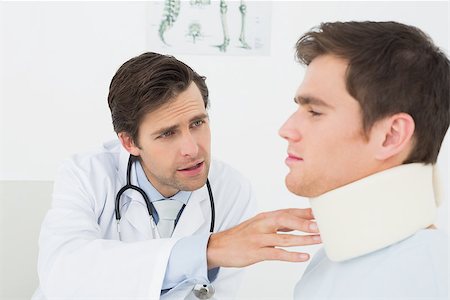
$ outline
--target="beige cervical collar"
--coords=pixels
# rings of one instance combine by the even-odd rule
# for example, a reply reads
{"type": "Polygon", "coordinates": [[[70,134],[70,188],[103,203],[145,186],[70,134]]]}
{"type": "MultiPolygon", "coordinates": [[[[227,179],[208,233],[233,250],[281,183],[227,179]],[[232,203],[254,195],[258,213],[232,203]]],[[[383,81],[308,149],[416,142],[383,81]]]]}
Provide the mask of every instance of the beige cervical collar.
{"type": "Polygon", "coordinates": [[[377,250],[395,243],[412,235],[419,230],[427,227],[434,223],[437,213],[437,207],[433,187],[433,166],[415,163],[404,165],[386,170],[326,193],[316,198],[311,198],[310,201],[320,232],[327,256],[333,261],[342,261],[366,254],[377,250]]]}

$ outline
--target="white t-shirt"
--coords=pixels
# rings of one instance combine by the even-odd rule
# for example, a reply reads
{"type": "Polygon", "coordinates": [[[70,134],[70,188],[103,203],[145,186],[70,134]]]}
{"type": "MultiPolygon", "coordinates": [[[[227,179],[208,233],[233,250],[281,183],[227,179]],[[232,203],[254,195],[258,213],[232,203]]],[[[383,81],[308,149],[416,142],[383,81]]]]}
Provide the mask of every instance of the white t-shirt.
{"type": "Polygon", "coordinates": [[[406,239],[372,253],[342,262],[333,262],[328,259],[323,249],[316,254],[301,279],[295,286],[294,299],[378,299],[448,299],[448,284],[449,280],[448,257],[448,237],[446,233],[440,230],[425,229],[406,239]]]}

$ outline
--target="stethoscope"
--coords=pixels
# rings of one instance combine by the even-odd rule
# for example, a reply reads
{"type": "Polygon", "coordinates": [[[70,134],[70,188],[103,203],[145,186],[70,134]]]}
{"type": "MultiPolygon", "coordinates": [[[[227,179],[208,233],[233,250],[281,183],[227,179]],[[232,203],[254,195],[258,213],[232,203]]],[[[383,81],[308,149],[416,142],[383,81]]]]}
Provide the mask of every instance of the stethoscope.
{"type": "MultiPolygon", "coordinates": [[[[155,209],[149,198],[143,189],[135,185],[131,185],[131,170],[133,162],[137,161],[137,156],[130,155],[128,162],[127,168],[126,181],[126,185],[121,188],[118,192],[116,196],[115,203],[115,215],[117,226],[117,231],[119,235],[119,239],[121,239],[120,232],[120,222],[121,218],[120,207],[120,199],[124,192],[130,189],[137,191],[143,198],[146,204],[147,210],[150,217],[151,224],[153,233],[156,231],[156,227],[154,219],[154,213],[155,209]]],[[[193,292],[196,297],[200,299],[208,299],[213,296],[215,291],[213,286],[210,284],[198,284],[193,287],[193,292]]],[[[212,191],[208,178],[206,182],[208,191],[210,203],[211,211],[210,233],[214,233],[215,217],[215,211],[214,200],[212,191]]]]}

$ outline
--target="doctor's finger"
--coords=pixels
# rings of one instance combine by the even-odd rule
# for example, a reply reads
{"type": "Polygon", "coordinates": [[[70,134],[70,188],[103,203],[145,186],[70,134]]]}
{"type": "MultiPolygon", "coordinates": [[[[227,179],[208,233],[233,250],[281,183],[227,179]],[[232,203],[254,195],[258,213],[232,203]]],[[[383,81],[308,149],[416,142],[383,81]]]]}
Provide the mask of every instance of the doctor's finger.
{"type": "Polygon", "coordinates": [[[321,243],[320,235],[304,235],[282,234],[266,234],[261,238],[262,240],[263,246],[287,247],[312,245],[321,243]]]}
{"type": "Polygon", "coordinates": [[[315,222],[296,216],[288,212],[284,211],[276,214],[272,214],[267,216],[267,218],[260,220],[263,232],[270,233],[277,231],[291,231],[296,230],[311,233],[318,233],[317,225],[315,222]]]}
{"type": "Polygon", "coordinates": [[[304,208],[306,209],[298,208],[286,208],[288,209],[283,209],[272,211],[263,212],[257,215],[255,218],[260,219],[265,219],[265,218],[287,213],[300,218],[308,220],[313,220],[314,218],[311,208],[304,208]]]}
{"type": "Polygon", "coordinates": [[[283,249],[275,248],[263,248],[265,249],[261,249],[261,253],[260,254],[263,258],[263,260],[273,260],[291,262],[303,262],[308,261],[310,257],[309,254],[300,252],[291,252],[283,249]]]}
{"type": "Polygon", "coordinates": [[[283,209],[289,213],[294,215],[300,218],[311,220],[314,219],[314,216],[311,208],[303,208],[305,209],[299,208],[290,208],[286,209],[283,209]]]}

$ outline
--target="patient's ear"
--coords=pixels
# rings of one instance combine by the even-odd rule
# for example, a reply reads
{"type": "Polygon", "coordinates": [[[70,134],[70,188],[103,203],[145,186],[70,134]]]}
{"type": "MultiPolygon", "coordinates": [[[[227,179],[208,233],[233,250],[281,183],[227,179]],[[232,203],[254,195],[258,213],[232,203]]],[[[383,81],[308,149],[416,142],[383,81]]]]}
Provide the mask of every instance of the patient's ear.
{"type": "Polygon", "coordinates": [[[413,141],[413,136],[415,128],[415,123],[413,119],[409,114],[403,113],[398,113],[374,123],[373,134],[375,135],[377,144],[376,149],[375,158],[379,160],[386,160],[398,155],[402,162],[407,158],[412,147],[413,141]]]}
{"type": "Polygon", "coordinates": [[[134,143],[133,139],[128,133],[124,132],[119,132],[118,135],[118,137],[123,147],[131,154],[135,156],[139,156],[140,152],[140,148],[134,143]]]}

